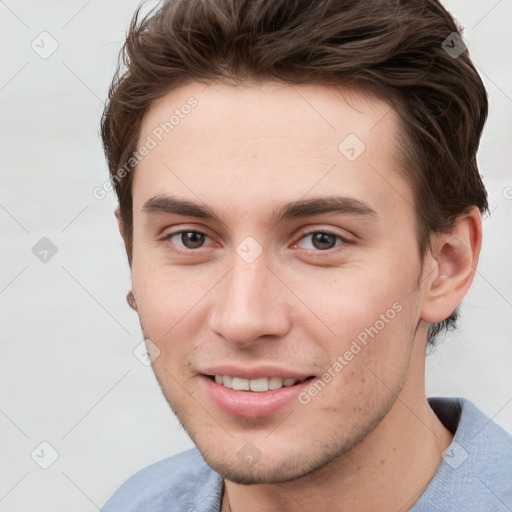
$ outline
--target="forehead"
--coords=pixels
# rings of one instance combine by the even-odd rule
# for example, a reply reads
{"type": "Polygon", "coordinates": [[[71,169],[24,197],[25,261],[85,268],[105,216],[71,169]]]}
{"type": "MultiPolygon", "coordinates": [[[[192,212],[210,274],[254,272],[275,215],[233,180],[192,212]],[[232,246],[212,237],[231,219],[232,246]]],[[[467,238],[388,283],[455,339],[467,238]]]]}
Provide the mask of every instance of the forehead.
{"type": "Polygon", "coordinates": [[[410,190],[398,172],[397,143],[398,118],[387,103],[373,96],[349,89],[315,85],[291,85],[268,82],[235,86],[219,83],[208,85],[193,83],[173,90],[152,106],[144,117],[139,138],[139,146],[153,146],[137,166],[133,184],[134,207],[140,206],[151,196],[175,193],[191,199],[199,197],[213,208],[222,208],[239,200],[246,206],[264,207],[277,202],[296,200],[306,194],[320,195],[334,192],[373,201],[377,210],[385,206],[393,208],[400,196],[410,208],[410,190]]]}

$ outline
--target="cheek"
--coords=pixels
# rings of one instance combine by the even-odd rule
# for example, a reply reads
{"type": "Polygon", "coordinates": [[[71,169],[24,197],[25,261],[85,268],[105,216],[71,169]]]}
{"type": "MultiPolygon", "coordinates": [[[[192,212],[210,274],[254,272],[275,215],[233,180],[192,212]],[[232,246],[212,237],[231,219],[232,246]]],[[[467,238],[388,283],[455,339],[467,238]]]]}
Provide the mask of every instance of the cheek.
{"type": "Polygon", "coordinates": [[[134,258],[132,269],[132,276],[133,290],[137,298],[137,304],[141,305],[143,311],[161,315],[165,315],[169,318],[179,316],[206,295],[214,280],[209,271],[196,267],[190,267],[182,268],[158,263],[152,264],[147,257],[142,261],[134,258]]]}
{"type": "Polygon", "coordinates": [[[133,289],[137,302],[137,306],[138,312],[141,322],[146,330],[150,329],[153,335],[157,334],[162,335],[157,331],[165,329],[165,323],[168,329],[171,325],[176,310],[170,306],[176,302],[177,286],[169,286],[168,280],[158,278],[159,273],[154,271],[148,266],[140,270],[135,262],[132,268],[132,277],[133,289]]]}
{"type": "Polygon", "coordinates": [[[216,281],[210,270],[189,267],[185,270],[181,268],[173,268],[160,265],[153,265],[146,259],[142,265],[135,257],[132,268],[132,280],[134,293],[137,301],[138,314],[146,336],[161,343],[170,343],[177,337],[181,338],[186,337],[193,339],[198,329],[202,323],[199,317],[205,309],[205,305],[208,300],[208,291],[214,286],[216,281]]]}
{"type": "Polygon", "coordinates": [[[326,356],[326,365],[316,382],[321,381],[317,386],[317,390],[307,390],[302,403],[315,403],[314,407],[323,413],[328,413],[332,420],[328,426],[335,422],[337,427],[341,432],[352,426],[355,432],[367,421],[373,421],[379,411],[382,411],[395,400],[406,380],[413,343],[413,336],[416,323],[416,308],[412,302],[407,304],[395,302],[388,308],[375,307],[379,302],[372,303],[375,314],[370,314],[367,308],[348,303],[346,308],[353,307],[345,313],[340,315],[335,327],[337,331],[336,337],[326,338],[321,346],[326,356]]]}
{"type": "Polygon", "coordinates": [[[371,332],[374,338],[377,333],[394,330],[404,319],[403,309],[411,300],[411,286],[406,284],[414,281],[415,275],[412,269],[399,272],[389,268],[385,270],[376,269],[375,265],[367,264],[364,269],[362,265],[349,268],[335,269],[321,276],[318,272],[305,274],[292,285],[297,294],[310,309],[311,313],[307,317],[318,324],[318,319],[331,330],[331,335],[336,337],[339,341],[358,338],[363,339],[371,332]]]}
{"type": "Polygon", "coordinates": [[[415,268],[412,264],[400,268],[388,267],[387,271],[369,267],[352,268],[338,273],[336,277],[319,281],[308,279],[307,283],[316,283],[308,287],[307,301],[318,316],[310,315],[303,325],[308,332],[307,338],[316,341],[317,348],[322,351],[328,373],[323,380],[331,379],[337,383],[331,388],[338,390],[344,401],[351,402],[363,393],[369,401],[373,394],[380,395],[386,391],[383,381],[394,387],[402,380],[412,345],[412,340],[419,316],[419,292],[411,292],[411,287],[417,277],[415,268]],[[326,335],[318,336],[319,319],[331,330],[326,335]],[[351,398],[344,394],[345,389],[351,389],[351,398]]]}

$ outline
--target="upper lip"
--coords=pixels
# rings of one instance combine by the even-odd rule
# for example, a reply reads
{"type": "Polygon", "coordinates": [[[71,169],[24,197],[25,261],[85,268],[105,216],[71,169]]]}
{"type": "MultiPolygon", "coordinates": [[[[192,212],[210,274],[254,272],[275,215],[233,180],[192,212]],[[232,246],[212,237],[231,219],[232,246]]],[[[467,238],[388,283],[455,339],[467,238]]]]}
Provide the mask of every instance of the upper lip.
{"type": "Polygon", "coordinates": [[[292,378],[299,380],[303,380],[313,375],[309,373],[303,373],[288,369],[272,365],[260,365],[256,367],[247,367],[249,366],[240,367],[228,364],[224,365],[219,365],[203,368],[199,373],[210,376],[216,375],[236,377],[248,379],[269,378],[275,377],[292,378]]]}

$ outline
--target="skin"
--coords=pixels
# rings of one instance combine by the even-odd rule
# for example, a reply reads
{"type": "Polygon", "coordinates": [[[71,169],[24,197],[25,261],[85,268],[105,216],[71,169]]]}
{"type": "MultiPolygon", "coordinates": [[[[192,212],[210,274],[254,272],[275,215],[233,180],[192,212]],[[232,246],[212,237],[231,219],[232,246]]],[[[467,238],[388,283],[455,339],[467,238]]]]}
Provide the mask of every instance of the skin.
{"type": "Polygon", "coordinates": [[[192,83],[171,91],[146,113],[140,135],[141,142],[192,95],[199,103],[138,165],[133,180],[133,291],[143,332],[161,351],[152,365],[165,397],[207,462],[226,479],[222,511],[406,511],[422,494],[442,461],[442,453],[453,439],[429,407],[423,390],[427,324],[445,319],[463,299],[473,279],[481,243],[481,220],[477,208],[457,220],[452,232],[434,237],[432,250],[421,263],[415,233],[412,191],[400,175],[396,135],[399,129],[398,118],[385,102],[360,92],[315,85],[292,86],[275,83],[234,85],[192,83]],[[249,420],[220,411],[205,392],[200,374],[206,366],[228,363],[243,367],[270,364],[309,375],[322,376],[365,328],[373,325],[397,302],[402,308],[307,405],[296,401],[268,417],[249,420]],[[273,222],[272,212],[282,204],[304,199],[321,198],[335,194],[361,200],[377,212],[375,216],[327,213],[273,222]],[[156,196],[171,196],[210,207],[218,220],[147,210],[143,205],[156,196]],[[337,147],[350,134],[355,134],[367,147],[355,161],[349,161],[337,147]],[[262,247],[261,255],[249,264],[236,253],[237,246],[249,235],[262,247]],[[177,231],[205,231],[204,244],[187,249],[177,231]],[[261,456],[255,464],[246,464],[237,454],[250,441],[261,456]],[[316,245],[311,233],[333,232],[332,249],[316,245]]]}

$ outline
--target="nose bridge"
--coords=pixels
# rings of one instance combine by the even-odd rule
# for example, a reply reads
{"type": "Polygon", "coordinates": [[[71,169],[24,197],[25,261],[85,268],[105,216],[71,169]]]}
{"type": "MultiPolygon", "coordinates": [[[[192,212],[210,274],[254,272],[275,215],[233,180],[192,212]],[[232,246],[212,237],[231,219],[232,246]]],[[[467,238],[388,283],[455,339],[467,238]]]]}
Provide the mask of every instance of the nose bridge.
{"type": "Polygon", "coordinates": [[[261,255],[254,260],[248,260],[236,253],[233,257],[231,270],[217,290],[215,303],[210,320],[210,328],[229,341],[239,344],[248,344],[265,335],[282,336],[289,328],[287,312],[284,299],[276,288],[276,278],[267,266],[269,261],[261,255]]]}
{"type": "Polygon", "coordinates": [[[265,259],[261,258],[253,262],[249,263],[243,260],[237,256],[234,260],[230,279],[228,280],[229,286],[227,299],[232,302],[231,307],[249,310],[254,312],[269,304],[266,296],[269,290],[271,273],[268,269],[265,259]]]}

